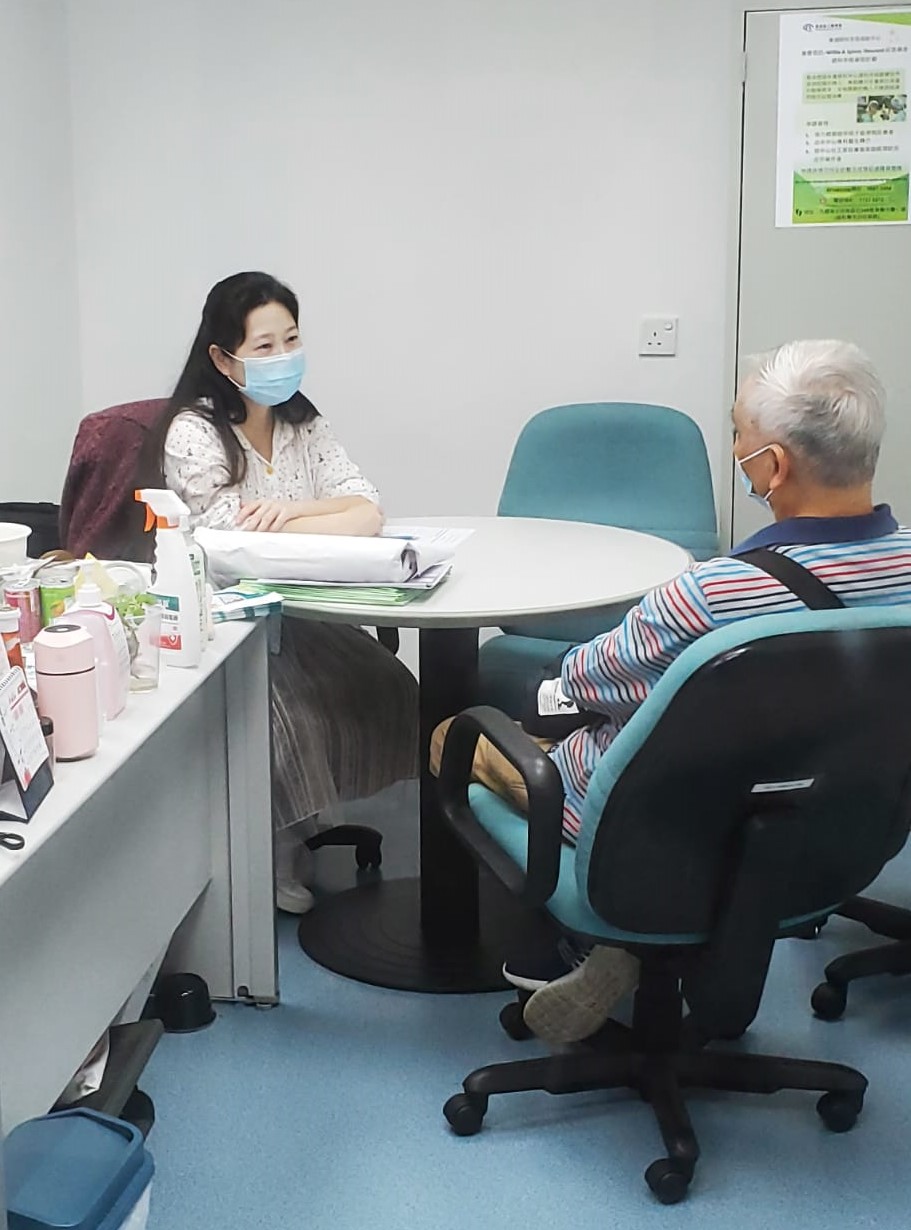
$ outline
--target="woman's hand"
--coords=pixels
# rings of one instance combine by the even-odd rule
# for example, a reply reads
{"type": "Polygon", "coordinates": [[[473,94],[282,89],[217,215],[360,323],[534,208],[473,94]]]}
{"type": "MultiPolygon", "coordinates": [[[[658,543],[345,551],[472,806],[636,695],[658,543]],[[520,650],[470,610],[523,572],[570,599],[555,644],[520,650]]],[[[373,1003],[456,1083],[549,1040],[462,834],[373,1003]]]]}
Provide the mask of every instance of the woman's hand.
{"type": "Polygon", "coordinates": [[[300,502],[281,500],[258,500],[242,504],[237,519],[238,529],[256,532],[287,532],[360,536],[370,537],[379,534],[384,524],[383,514],[376,504],[364,497],[356,496],[318,501],[300,502]]]}
{"type": "Polygon", "coordinates": [[[290,520],[285,527],[287,531],[296,533],[370,537],[378,535],[381,531],[384,523],[383,513],[376,504],[364,497],[353,497],[344,501],[343,507],[337,508],[343,501],[326,501],[324,506],[336,506],[333,510],[317,515],[300,515],[290,520]]]}
{"type": "Polygon", "coordinates": [[[348,522],[348,527],[343,531],[350,535],[371,537],[377,535],[381,532],[384,522],[384,517],[380,508],[371,501],[365,498],[360,500],[343,514],[348,522]]]}
{"type": "Polygon", "coordinates": [[[240,530],[258,532],[280,532],[290,520],[305,514],[305,505],[290,501],[274,500],[257,500],[242,504],[237,519],[237,525],[240,530]]]}

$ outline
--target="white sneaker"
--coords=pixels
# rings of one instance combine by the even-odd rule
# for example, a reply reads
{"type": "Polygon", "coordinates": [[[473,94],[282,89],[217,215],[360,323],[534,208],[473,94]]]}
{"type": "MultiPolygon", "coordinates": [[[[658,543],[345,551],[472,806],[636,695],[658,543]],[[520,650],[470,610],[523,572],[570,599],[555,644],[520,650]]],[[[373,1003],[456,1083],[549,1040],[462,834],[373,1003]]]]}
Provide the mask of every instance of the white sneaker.
{"type": "Polygon", "coordinates": [[[307,913],[312,909],[316,901],[310,890],[298,883],[290,881],[276,883],[276,905],[278,909],[289,914],[300,915],[307,913]]]}
{"type": "Polygon", "coordinates": [[[313,876],[313,855],[297,838],[293,831],[285,830],[275,835],[274,852],[276,883],[276,903],[278,908],[285,912],[298,915],[306,913],[313,908],[314,898],[304,882],[313,876]]]}
{"type": "Polygon", "coordinates": [[[315,860],[313,852],[304,844],[300,843],[295,851],[293,867],[295,881],[304,886],[309,886],[315,878],[315,860]]]}
{"type": "Polygon", "coordinates": [[[577,968],[536,991],[527,1001],[523,1013],[525,1024],[539,1039],[554,1044],[564,1044],[580,1041],[593,1035],[605,1024],[618,1002],[638,984],[640,962],[625,950],[598,944],[577,968]]]}

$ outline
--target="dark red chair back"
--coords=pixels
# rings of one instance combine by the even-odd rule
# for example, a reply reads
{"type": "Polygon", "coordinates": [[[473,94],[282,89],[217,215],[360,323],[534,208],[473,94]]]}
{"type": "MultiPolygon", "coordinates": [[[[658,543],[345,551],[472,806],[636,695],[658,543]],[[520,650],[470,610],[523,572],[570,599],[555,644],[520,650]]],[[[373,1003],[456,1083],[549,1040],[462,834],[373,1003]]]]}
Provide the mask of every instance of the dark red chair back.
{"type": "Polygon", "coordinates": [[[144,513],[134,499],[140,455],[148,437],[167,407],[167,399],[153,399],[109,407],[85,417],[79,426],[61,499],[60,530],[64,548],[78,559],[89,552],[100,558],[149,559],[152,546],[143,537],[144,513]]]}

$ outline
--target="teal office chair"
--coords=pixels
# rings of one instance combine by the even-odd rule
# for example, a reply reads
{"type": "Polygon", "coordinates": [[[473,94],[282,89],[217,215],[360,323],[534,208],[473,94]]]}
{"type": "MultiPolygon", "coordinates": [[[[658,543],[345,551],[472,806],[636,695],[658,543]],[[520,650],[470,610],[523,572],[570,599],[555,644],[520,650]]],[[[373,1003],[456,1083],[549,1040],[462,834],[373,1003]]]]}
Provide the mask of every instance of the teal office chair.
{"type": "MultiPolygon", "coordinates": [[[[449,1124],[460,1136],[479,1132],[491,1094],[535,1089],[558,1093],[626,1087],[638,1091],[653,1107],[668,1153],[648,1166],[645,1180],[664,1204],[685,1197],[700,1152],[681,1092],[688,1087],[770,1093],[786,1088],[822,1091],[817,1113],[833,1132],[850,1129],[862,1108],[866,1079],[843,1065],[710,1049],[711,1040],[736,1038],[748,1028],[758,1009],[775,941],[824,917],[868,885],[905,842],[911,821],[911,712],[908,681],[911,658],[911,610],[895,607],[806,612],[746,620],[700,638],[675,661],[599,762],[584,803],[577,849],[561,841],[562,787],[556,765],[505,715],[483,707],[461,713],[448,734],[439,782],[445,816],[465,844],[512,892],[582,939],[627,949],[642,961],[631,1029],[611,1022],[589,1046],[542,1059],[493,1065],[473,1071],[443,1109],[449,1124]],[[530,793],[528,821],[497,796],[469,780],[475,744],[483,732],[521,772],[530,793]]],[[[500,1016],[512,1036],[513,1012],[500,1016]]]]}
{"type": "MultiPolygon", "coordinates": [[[[538,413],[525,426],[516,443],[497,510],[500,516],[540,517],[612,525],[654,534],[679,544],[700,561],[718,554],[719,546],[711,475],[702,434],[694,421],[680,411],[657,405],[613,402],[557,406],[538,413]]],[[[483,702],[519,717],[529,679],[560,658],[573,646],[615,626],[630,607],[628,603],[599,616],[562,616],[540,626],[534,637],[508,627],[481,647],[479,662],[479,696],[483,702]]]]}

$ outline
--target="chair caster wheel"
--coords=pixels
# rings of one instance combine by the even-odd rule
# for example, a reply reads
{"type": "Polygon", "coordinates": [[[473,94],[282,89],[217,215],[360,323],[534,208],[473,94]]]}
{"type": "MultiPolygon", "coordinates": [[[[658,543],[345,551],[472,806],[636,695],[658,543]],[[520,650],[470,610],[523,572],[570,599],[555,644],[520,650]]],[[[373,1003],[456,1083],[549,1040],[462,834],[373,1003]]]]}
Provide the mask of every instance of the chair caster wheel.
{"type": "Polygon", "coordinates": [[[692,1176],[692,1170],[668,1158],[662,1158],[653,1162],[647,1169],[644,1176],[646,1183],[661,1203],[667,1205],[679,1203],[687,1196],[692,1176]]]}
{"type": "Polygon", "coordinates": [[[827,1128],[833,1132],[842,1133],[852,1129],[863,1106],[863,1094],[856,1094],[830,1091],[822,1095],[817,1103],[816,1109],[827,1128]]]}
{"type": "Polygon", "coordinates": [[[502,1028],[509,1037],[517,1042],[527,1040],[533,1036],[532,1032],[524,1021],[523,1010],[523,1005],[515,1000],[506,1004],[499,1013],[499,1021],[502,1028]]]}
{"type": "Polygon", "coordinates": [[[444,1116],[455,1133],[460,1136],[470,1136],[480,1132],[487,1107],[487,1098],[480,1095],[474,1095],[463,1092],[450,1097],[445,1104],[443,1110],[444,1116]]]}
{"type": "Polygon", "coordinates": [[[824,919],[820,921],[807,923],[794,931],[794,937],[800,939],[813,941],[817,939],[829,919],[824,919]]]}
{"type": "Polygon", "coordinates": [[[845,1010],[847,1002],[847,987],[827,982],[823,982],[816,987],[811,996],[811,1006],[815,1014],[825,1020],[835,1020],[841,1017],[845,1010]]]}
{"type": "Polygon", "coordinates": [[[355,857],[357,866],[359,870],[372,869],[379,869],[382,863],[381,836],[377,835],[376,840],[362,840],[355,846],[355,857]]]}

